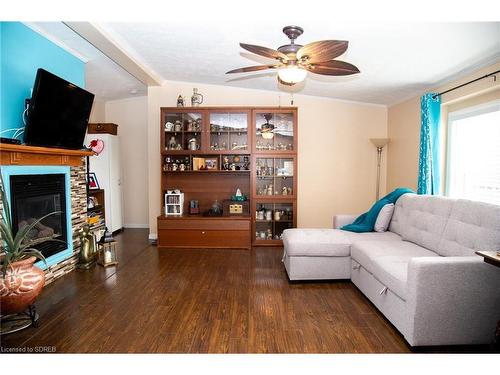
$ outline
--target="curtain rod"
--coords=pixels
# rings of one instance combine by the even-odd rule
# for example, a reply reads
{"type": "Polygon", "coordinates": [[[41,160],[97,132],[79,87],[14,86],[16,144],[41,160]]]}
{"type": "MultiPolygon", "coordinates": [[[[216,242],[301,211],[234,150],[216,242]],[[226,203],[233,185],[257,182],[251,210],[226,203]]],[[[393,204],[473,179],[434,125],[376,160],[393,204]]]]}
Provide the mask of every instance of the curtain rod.
{"type": "MultiPolygon", "coordinates": [[[[463,84],[459,85],[447,90],[440,93],[438,93],[432,96],[433,99],[446,93],[453,91],[457,89],[475,82],[489,77],[494,75],[500,72],[500,70],[497,70],[497,71],[487,74],[483,76],[470,81],[463,84]]],[[[496,78],[495,76],[495,80],[496,82],[496,78]]]]}

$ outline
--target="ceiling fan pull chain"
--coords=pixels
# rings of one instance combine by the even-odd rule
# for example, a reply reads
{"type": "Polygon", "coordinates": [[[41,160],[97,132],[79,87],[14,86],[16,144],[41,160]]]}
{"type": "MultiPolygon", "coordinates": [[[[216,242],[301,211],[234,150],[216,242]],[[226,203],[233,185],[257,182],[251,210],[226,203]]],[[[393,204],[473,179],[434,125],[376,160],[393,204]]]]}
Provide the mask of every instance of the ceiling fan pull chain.
{"type": "Polygon", "coordinates": [[[291,106],[295,105],[294,104],[294,97],[292,92],[291,94],[291,106]]]}

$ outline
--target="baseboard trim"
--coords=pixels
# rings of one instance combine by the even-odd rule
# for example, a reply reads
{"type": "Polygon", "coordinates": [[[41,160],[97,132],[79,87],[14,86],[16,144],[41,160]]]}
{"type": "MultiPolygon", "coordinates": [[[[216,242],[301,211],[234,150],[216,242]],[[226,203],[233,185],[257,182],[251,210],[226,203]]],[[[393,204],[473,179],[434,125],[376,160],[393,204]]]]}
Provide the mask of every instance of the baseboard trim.
{"type": "Polygon", "coordinates": [[[124,224],[124,228],[139,229],[145,229],[149,228],[149,225],[147,224],[124,224]]]}

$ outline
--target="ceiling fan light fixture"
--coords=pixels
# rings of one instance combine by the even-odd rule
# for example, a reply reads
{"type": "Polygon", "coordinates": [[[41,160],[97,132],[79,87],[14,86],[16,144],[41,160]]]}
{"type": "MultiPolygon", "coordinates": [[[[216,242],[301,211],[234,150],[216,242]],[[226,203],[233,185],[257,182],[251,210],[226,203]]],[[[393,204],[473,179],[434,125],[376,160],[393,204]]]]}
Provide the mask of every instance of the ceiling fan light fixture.
{"type": "Polygon", "coordinates": [[[295,84],[301,82],[305,79],[307,75],[307,71],[295,65],[289,65],[291,66],[284,67],[278,70],[278,76],[280,80],[286,83],[291,84],[295,84]]]}

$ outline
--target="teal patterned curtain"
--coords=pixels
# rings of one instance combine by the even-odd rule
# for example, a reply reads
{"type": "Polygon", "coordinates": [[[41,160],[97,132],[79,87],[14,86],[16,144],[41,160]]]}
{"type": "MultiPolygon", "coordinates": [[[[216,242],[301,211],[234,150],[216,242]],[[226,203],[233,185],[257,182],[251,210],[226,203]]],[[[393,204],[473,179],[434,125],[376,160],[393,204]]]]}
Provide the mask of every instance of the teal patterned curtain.
{"type": "Polygon", "coordinates": [[[441,102],[440,97],[433,93],[427,93],[421,97],[421,124],[418,184],[417,194],[428,194],[437,195],[440,191],[440,163],[439,156],[440,152],[439,131],[441,102]]]}

